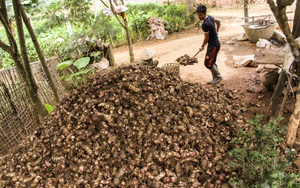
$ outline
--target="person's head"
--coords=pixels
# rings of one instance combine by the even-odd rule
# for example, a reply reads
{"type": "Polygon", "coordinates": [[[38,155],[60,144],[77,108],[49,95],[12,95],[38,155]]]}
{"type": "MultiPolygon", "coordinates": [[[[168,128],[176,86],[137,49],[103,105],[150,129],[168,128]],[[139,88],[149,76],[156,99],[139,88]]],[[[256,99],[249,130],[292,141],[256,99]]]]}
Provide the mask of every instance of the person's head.
{"type": "Polygon", "coordinates": [[[141,60],[148,60],[153,59],[153,58],[156,54],[156,50],[155,50],[151,48],[147,48],[143,50],[141,54],[141,60]]]}
{"type": "Polygon", "coordinates": [[[207,10],[206,6],[202,5],[199,5],[196,10],[197,11],[195,11],[199,19],[200,20],[204,20],[206,16],[206,12],[207,10]]]}

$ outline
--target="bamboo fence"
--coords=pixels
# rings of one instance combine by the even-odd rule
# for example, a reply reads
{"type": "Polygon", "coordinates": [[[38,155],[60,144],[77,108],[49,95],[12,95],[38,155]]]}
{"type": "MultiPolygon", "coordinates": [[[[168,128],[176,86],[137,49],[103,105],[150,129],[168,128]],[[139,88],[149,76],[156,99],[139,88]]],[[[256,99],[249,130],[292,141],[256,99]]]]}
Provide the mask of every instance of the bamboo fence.
{"type": "MultiPolygon", "coordinates": [[[[11,68],[9,69],[0,70],[0,154],[4,154],[9,150],[13,148],[26,136],[33,133],[33,132],[38,125],[37,116],[29,96],[27,94],[24,82],[22,82],[17,72],[16,68],[11,68]]],[[[55,100],[51,89],[40,62],[31,63],[31,69],[38,87],[38,94],[43,103],[55,105],[55,100]]],[[[59,60],[54,58],[47,60],[47,63],[51,74],[59,93],[61,98],[64,94],[64,88],[61,83],[56,71],[55,68],[59,60]]]]}

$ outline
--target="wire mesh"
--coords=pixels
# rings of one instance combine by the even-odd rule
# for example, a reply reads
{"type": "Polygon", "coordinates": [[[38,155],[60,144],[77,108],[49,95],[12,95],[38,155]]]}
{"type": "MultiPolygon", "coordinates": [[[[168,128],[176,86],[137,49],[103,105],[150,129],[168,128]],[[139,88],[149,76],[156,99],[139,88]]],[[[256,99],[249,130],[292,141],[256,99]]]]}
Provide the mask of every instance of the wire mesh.
{"type": "MultiPolygon", "coordinates": [[[[12,149],[19,144],[22,139],[29,134],[32,134],[35,129],[38,125],[37,113],[34,109],[32,102],[26,90],[27,89],[25,84],[20,78],[16,68],[10,68],[8,69],[0,70],[0,154],[3,154],[12,149]]],[[[38,87],[38,94],[42,102],[54,105],[55,101],[53,93],[51,88],[50,88],[48,80],[43,70],[41,63],[37,62],[31,64],[31,69],[38,87]]],[[[65,94],[64,88],[60,81],[59,77],[56,72],[55,68],[59,60],[54,58],[47,61],[48,67],[51,75],[60,97],[61,97],[65,94]]]]}

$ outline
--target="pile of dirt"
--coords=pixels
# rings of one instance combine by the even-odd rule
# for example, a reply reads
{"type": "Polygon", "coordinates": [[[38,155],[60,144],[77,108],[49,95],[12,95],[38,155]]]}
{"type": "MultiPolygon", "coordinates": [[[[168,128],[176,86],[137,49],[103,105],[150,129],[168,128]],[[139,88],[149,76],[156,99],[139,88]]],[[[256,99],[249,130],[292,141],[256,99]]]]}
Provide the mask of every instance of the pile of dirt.
{"type": "Polygon", "coordinates": [[[195,57],[190,57],[189,55],[185,54],[184,55],[177,58],[176,60],[180,65],[184,65],[184,66],[188,65],[192,65],[196,63],[198,63],[198,59],[195,57]]]}
{"type": "Polygon", "coordinates": [[[170,73],[161,68],[153,68],[145,66],[126,66],[98,75],[91,79],[83,86],[73,89],[62,101],[55,111],[51,113],[44,124],[12,154],[2,157],[0,167],[0,187],[14,186],[21,187],[73,187],[198,187],[202,185],[206,187],[220,187],[222,183],[227,182],[233,171],[228,165],[228,156],[229,142],[237,131],[237,127],[246,121],[241,117],[243,106],[235,100],[232,92],[221,87],[207,88],[198,84],[182,81],[178,75],[170,73]]]}

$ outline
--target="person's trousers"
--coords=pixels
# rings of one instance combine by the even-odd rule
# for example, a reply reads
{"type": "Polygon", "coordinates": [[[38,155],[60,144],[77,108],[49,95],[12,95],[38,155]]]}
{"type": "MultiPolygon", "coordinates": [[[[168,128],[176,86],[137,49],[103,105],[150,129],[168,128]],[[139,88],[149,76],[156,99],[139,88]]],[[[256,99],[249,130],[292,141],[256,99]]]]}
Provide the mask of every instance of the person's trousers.
{"type": "Polygon", "coordinates": [[[206,68],[211,69],[216,62],[218,53],[220,49],[220,46],[212,46],[208,45],[206,54],[205,58],[205,62],[204,63],[206,67],[206,68]]]}

